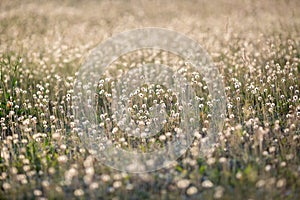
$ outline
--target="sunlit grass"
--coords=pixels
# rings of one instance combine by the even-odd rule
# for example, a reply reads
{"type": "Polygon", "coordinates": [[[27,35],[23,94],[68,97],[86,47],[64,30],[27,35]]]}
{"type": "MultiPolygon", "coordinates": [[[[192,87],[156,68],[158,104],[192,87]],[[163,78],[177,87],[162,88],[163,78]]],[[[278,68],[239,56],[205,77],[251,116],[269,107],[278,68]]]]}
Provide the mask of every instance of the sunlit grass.
{"type": "MultiPolygon", "coordinates": [[[[300,193],[300,96],[299,92],[300,64],[299,16],[294,13],[294,20],[290,20],[288,11],[283,10],[294,6],[278,4],[279,8],[275,7],[282,18],[269,12],[270,16],[261,17],[265,11],[258,8],[257,17],[247,14],[252,5],[248,4],[238,4],[247,22],[258,18],[262,20],[255,23],[245,23],[234,14],[230,15],[230,8],[220,11],[218,5],[213,13],[223,12],[231,16],[230,20],[237,22],[224,26],[227,20],[222,18],[219,23],[213,19],[203,18],[205,12],[192,16],[183,12],[180,15],[185,22],[175,21],[169,22],[143,21],[148,17],[141,17],[140,13],[128,14],[117,20],[122,9],[117,2],[113,13],[108,17],[91,12],[93,4],[79,10],[80,4],[67,2],[62,7],[51,14],[37,11],[42,8],[51,10],[55,4],[50,3],[44,6],[33,3],[24,6],[24,13],[8,5],[7,9],[12,11],[3,12],[0,19],[0,143],[0,197],[5,199],[38,197],[52,199],[82,198],[149,199],[201,198],[206,199],[300,199],[300,193]],[[72,101],[74,94],[73,86],[77,73],[88,51],[117,30],[155,24],[193,35],[208,50],[223,77],[227,97],[226,116],[223,132],[219,133],[217,146],[213,153],[206,157],[201,157],[200,140],[206,136],[206,129],[209,123],[208,92],[201,75],[197,76],[188,70],[181,73],[191,81],[199,100],[199,107],[201,108],[199,133],[185,155],[178,159],[175,167],[144,174],[131,174],[114,170],[98,162],[83,145],[78,135],[72,101]],[[263,27],[279,19],[284,20],[285,24],[274,24],[273,29],[263,27]],[[211,30],[205,29],[214,25],[218,28],[211,30]]],[[[97,99],[100,124],[113,116],[109,111],[112,89],[111,84],[128,70],[146,62],[162,62],[178,69],[190,69],[185,63],[168,54],[157,51],[146,50],[134,52],[117,60],[103,78],[99,92],[103,90],[97,99]]],[[[169,94],[166,88],[154,86],[145,86],[133,98],[132,113],[136,121],[147,115],[146,109],[154,105],[154,99],[167,101],[167,114],[176,116],[175,98],[168,101],[169,94]],[[151,90],[156,94],[145,101],[151,90]]],[[[150,141],[131,139],[115,128],[115,124],[107,124],[107,133],[116,132],[111,138],[124,149],[137,149],[142,152],[163,146],[164,141],[172,137],[173,125],[167,123],[166,128],[150,141]]],[[[166,10],[171,15],[177,12],[182,3],[170,5],[166,10]]],[[[192,5],[186,4],[185,9],[187,13],[195,11],[192,5]]],[[[162,21],[169,19],[168,15],[160,14],[162,21]]],[[[145,14],[151,16],[151,4],[145,14]]]]}

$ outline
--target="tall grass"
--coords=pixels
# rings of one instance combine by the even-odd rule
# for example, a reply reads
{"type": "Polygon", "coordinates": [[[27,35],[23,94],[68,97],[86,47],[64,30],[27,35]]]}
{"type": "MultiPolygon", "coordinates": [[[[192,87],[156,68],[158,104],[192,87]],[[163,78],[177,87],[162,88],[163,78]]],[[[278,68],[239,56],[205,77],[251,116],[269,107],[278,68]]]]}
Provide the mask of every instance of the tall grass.
{"type": "MultiPolygon", "coordinates": [[[[66,0],[58,10],[57,3],[47,3],[43,5],[32,2],[19,7],[5,1],[0,6],[0,107],[0,184],[0,199],[34,198],[47,199],[89,198],[130,199],[214,199],[300,199],[300,98],[299,94],[300,62],[299,14],[293,8],[297,7],[298,2],[276,3],[270,2],[250,4],[245,2],[232,5],[222,2],[211,4],[202,4],[198,2],[184,4],[180,2],[170,4],[155,17],[153,13],[157,5],[149,3],[140,3],[144,10],[118,2],[110,4],[106,2],[99,4],[89,3],[84,7],[81,2],[73,3],[66,0]],[[76,95],[73,89],[76,73],[88,51],[113,33],[130,28],[155,25],[171,28],[194,37],[208,50],[223,76],[227,98],[227,113],[223,131],[218,136],[218,142],[214,151],[206,157],[201,157],[200,140],[206,136],[205,132],[209,122],[208,92],[205,83],[200,76],[196,78],[189,70],[181,72],[192,82],[200,101],[201,108],[199,133],[186,153],[176,161],[175,167],[163,169],[154,172],[142,174],[131,174],[114,170],[98,162],[83,145],[78,135],[73,109],[72,97],[76,95]],[[107,6],[111,6],[111,14],[95,13],[96,9],[107,10],[107,6]],[[197,8],[202,7],[203,13],[197,13],[197,8]],[[217,18],[213,20],[209,13],[213,13],[217,18]],[[218,13],[229,17],[219,17],[218,13]],[[243,16],[241,21],[239,11],[243,16]]],[[[117,77],[130,68],[153,61],[164,63],[174,67],[188,69],[184,62],[164,52],[147,50],[134,52],[117,60],[103,79],[102,87],[104,96],[98,98],[100,116],[99,120],[106,120],[112,116],[109,112],[111,85],[115,80],[106,77],[117,77]]],[[[155,139],[147,142],[134,140],[117,131],[113,138],[125,149],[136,148],[140,151],[159,148],[172,131],[168,126],[155,139]]],[[[137,118],[139,109],[145,104],[147,109],[152,102],[139,102],[132,112],[137,118]]],[[[168,92],[163,89],[153,99],[166,100],[165,96],[168,92]]],[[[173,107],[171,101],[167,103],[170,115],[173,107]]],[[[150,87],[141,95],[148,96],[150,87]]],[[[140,96],[135,96],[133,101],[140,101],[140,96]]],[[[115,128],[110,126],[108,133],[115,128]]]]}

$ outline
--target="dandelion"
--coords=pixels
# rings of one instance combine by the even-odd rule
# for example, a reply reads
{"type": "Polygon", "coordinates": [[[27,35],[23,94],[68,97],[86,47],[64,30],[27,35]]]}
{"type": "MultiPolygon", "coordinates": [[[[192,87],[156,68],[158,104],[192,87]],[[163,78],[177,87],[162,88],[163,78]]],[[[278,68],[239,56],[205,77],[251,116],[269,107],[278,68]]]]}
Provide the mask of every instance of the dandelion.
{"type": "Polygon", "coordinates": [[[214,164],[216,160],[215,158],[211,157],[207,160],[207,164],[210,165],[214,164]]]}
{"type": "Polygon", "coordinates": [[[113,183],[113,187],[116,189],[121,187],[122,186],[122,182],[120,181],[116,181],[113,183]]]}
{"type": "Polygon", "coordinates": [[[127,190],[133,190],[134,188],[133,184],[127,184],[126,187],[127,190]]]}
{"type": "Polygon", "coordinates": [[[242,173],[241,172],[237,172],[236,174],[236,178],[239,179],[243,178],[242,177],[242,173]]]}
{"type": "Polygon", "coordinates": [[[105,182],[111,181],[109,180],[111,179],[109,175],[105,174],[101,176],[102,181],[105,182]]]}
{"type": "Polygon", "coordinates": [[[286,183],[286,179],[279,179],[276,184],[277,189],[278,188],[280,188],[284,187],[286,183]]]}
{"type": "Polygon", "coordinates": [[[264,180],[260,180],[256,183],[256,187],[260,188],[264,186],[265,185],[265,181],[264,180]]]}
{"type": "Polygon", "coordinates": [[[11,185],[9,183],[5,182],[4,182],[2,186],[4,190],[8,190],[11,189],[11,185]]]}
{"type": "Polygon", "coordinates": [[[224,163],[228,161],[227,160],[225,157],[221,157],[219,160],[220,163],[224,163]]]}
{"type": "Polygon", "coordinates": [[[210,188],[213,187],[214,184],[209,180],[206,180],[202,182],[202,187],[206,188],[210,188]]]}
{"type": "Polygon", "coordinates": [[[161,141],[165,141],[166,140],[166,136],[165,135],[161,135],[160,137],[159,135],[159,140],[161,141]]]}
{"type": "Polygon", "coordinates": [[[297,102],[296,101],[298,100],[298,96],[296,95],[293,96],[293,101],[297,102]]]}
{"type": "Polygon", "coordinates": [[[267,170],[267,172],[271,170],[272,166],[271,168],[271,165],[266,165],[265,170],[266,172],[267,170]]]}
{"type": "Polygon", "coordinates": [[[51,121],[54,121],[55,120],[55,116],[53,115],[51,115],[50,118],[51,121]]]}
{"type": "Polygon", "coordinates": [[[62,163],[66,163],[68,159],[66,155],[62,155],[58,157],[58,162],[62,163]]]}
{"type": "Polygon", "coordinates": [[[89,187],[91,190],[95,190],[99,188],[99,184],[96,182],[92,182],[89,186],[89,187]]]}
{"type": "Polygon", "coordinates": [[[195,186],[192,186],[187,189],[187,194],[190,196],[195,194],[199,191],[198,190],[195,186]]]}
{"type": "Polygon", "coordinates": [[[214,197],[215,199],[219,199],[222,198],[224,192],[224,188],[220,186],[218,186],[218,188],[217,186],[215,190],[214,197]]]}
{"type": "Polygon", "coordinates": [[[84,191],[81,189],[77,189],[74,191],[74,195],[77,196],[83,196],[84,195],[84,191]]]}
{"type": "Polygon", "coordinates": [[[42,195],[42,191],[37,189],[34,190],[34,195],[37,196],[41,196],[42,195]]]}
{"type": "Polygon", "coordinates": [[[183,180],[179,180],[177,183],[178,188],[183,189],[187,188],[190,184],[190,181],[186,179],[181,179],[183,180]]]}

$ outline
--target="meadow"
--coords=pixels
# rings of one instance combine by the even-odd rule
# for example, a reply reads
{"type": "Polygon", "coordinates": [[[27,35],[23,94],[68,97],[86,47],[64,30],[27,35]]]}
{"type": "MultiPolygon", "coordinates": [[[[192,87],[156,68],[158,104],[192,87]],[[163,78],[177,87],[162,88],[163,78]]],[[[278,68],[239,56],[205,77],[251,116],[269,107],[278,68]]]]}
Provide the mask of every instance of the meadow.
{"type": "Polygon", "coordinates": [[[160,1],[88,1],[13,1],[4,0],[0,4],[0,199],[201,199],[300,199],[300,21],[299,2],[293,1],[207,1],[160,1]],[[170,117],[174,115],[174,121],[166,123],[159,135],[148,141],[141,139],[133,139],[114,128],[110,111],[111,95],[115,81],[130,69],[146,63],[158,62],[168,65],[177,70],[191,82],[200,101],[199,133],[184,155],[177,159],[174,166],[147,173],[129,173],[116,170],[104,165],[95,158],[83,144],[79,136],[73,109],[74,85],[76,74],[93,48],[113,35],[122,31],[149,26],[167,28],[182,33],[198,41],[209,54],[222,75],[226,96],[226,115],[222,131],[217,136],[217,144],[214,151],[202,157],[199,141],[207,136],[206,131],[210,122],[209,109],[209,96],[206,85],[200,74],[195,74],[183,60],[167,52],[148,49],[130,53],[121,57],[112,64],[107,73],[100,77],[98,104],[99,123],[103,123],[110,138],[119,147],[128,150],[135,149],[140,152],[150,151],[161,147],[165,141],[172,136],[173,127],[180,122],[176,99],[166,87],[156,85],[144,86],[132,98],[132,102],[139,102],[130,106],[134,120],[147,119],[147,110],[157,102],[164,101],[170,117]]]}

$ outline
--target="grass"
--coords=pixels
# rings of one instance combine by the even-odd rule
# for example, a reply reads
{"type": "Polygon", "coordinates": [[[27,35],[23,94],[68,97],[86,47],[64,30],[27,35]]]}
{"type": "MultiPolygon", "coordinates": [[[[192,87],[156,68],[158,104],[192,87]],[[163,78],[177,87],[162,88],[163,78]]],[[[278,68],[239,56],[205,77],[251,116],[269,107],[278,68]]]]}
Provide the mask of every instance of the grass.
{"type": "MultiPolygon", "coordinates": [[[[158,9],[155,3],[137,3],[131,6],[121,2],[88,3],[64,1],[58,7],[58,2],[39,4],[30,1],[19,6],[9,1],[2,1],[0,5],[0,78],[0,199],[67,199],[71,198],[84,199],[218,199],[300,199],[300,97],[299,93],[300,63],[299,13],[295,9],[299,3],[295,1],[279,2],[238,2],[234,5],[221,1],[209,4],[198,2],[186,3],[178,2],[165,4],[164,9],[158,9]],[[111,133],[116,124],[106,121],[113,116],[110,111],[113,83],[130,69],[145,63],[158,62],[164,63],[182,72],[193,84],[196,94],[202,98],[198,104],[203,104],[199,120],[199,135],[185,154],[177,160],[175,166],[144,174],[133,174],[114,170],[98,162],[84,146],[78,135],[73,108],[72,97],[76,96],[73,90],[76,73],[91,49],[104,39],[117,32],[143,26],[158,26],[170,28],[186,34],[197,40],[208,51],[223,77],[227,97],[226,118],[222,133],[218,134],[218,143],[214,151],[206,157],[201,157],[200,139],[206,136],[206,129],[209,123],[208,92],[205,88],[205,83],[200,76],[196,79],[189,67],[179,58],[169,53],[149,49],[130,53],[120,58],[110,66],[110,70],[103,77],[102,93],[98,97],[99,122],[103,122],[106,128],[107,134],[111,133]],[[108,7],[111,8],[109,14],[105,14],[108,7]]],[[[137,95],[133,96],[132,113],[137,121],[147,115],[146,109],[155,104],[154,100],[163,100],[166,104],[168,117],[177,114],[176,98],[169,101],[167,87],[145,86],[142,96],[150,98],[144,101],[137,95]],[[155,91],[152,99],[149,90],[155,91]]],[[[110,138],[125,149],[133,149],[144,152],[159,148],[164,145],[164,136],[169,139],[168,132],[173,132],[180,119],[166,122],[164,129],[156,136],[148,140],[132,138],[118,131],[110,138]]]]}

